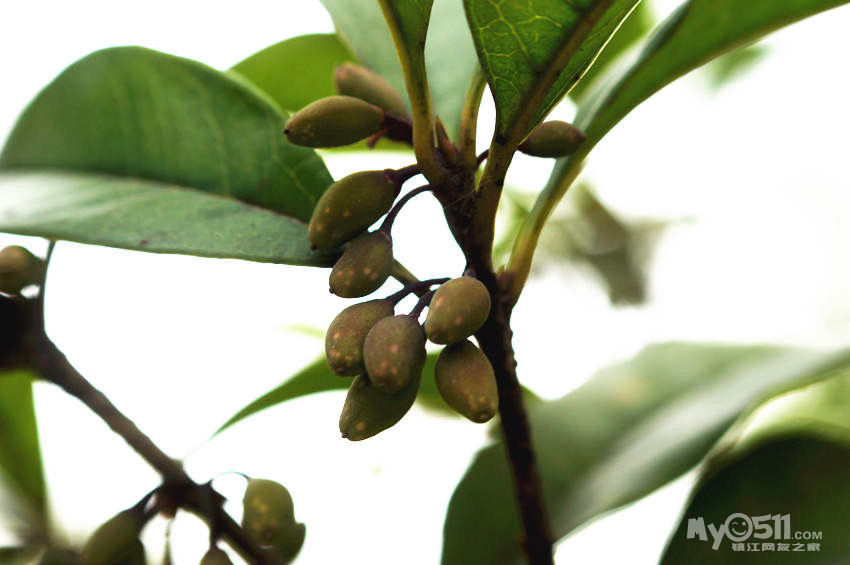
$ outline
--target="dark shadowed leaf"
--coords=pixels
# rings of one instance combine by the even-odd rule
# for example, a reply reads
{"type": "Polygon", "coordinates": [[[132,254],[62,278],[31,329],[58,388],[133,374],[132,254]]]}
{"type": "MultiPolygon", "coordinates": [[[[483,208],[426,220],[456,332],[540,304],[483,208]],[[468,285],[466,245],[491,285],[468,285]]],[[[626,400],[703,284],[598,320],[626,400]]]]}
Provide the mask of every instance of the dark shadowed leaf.
{"type": "MultiPolygon", "coordinates": [[[[850,363],[850,350],[825,353],[777,347],[745,347],[672,343],[648,347],[633,360],[602,370],[586,384],[558,401],[543,403],[530,411],[532,430],[555,536],[562,537],[589,519],[646,495],[696,465],[730,426],[764,400],[781,392],[826,378],[834,370],[850,363]]],[[[519,562],[521,537],[506,456],[500,443],[481,450],[452,496],[444,528],[443,563],[513,564],[519,562]]]]}
{"type": "MultiPolygon", "coordinates": [[[[32,386],[33,374],[24,370],[2,370],[0,374],[0,480],[23,505],[23,509],[39,522],[44,519],[46,508],[45,487],[37,424],[33,401],[32,386]]],[[[36,523],[35,528],[41,528],[42,524],[36,523]]]]}
{"type": "Polygon", "coordinates": [[[260,51],[237,64],[231,70],[237,72],[266,93],[283,109],[290,112],[298,110],[315,100],[335,94],[333,86],[333,70],[344,62],[355,61],[354,56],[335,34],[312,34],[287,39],[260,51]]]}
{"type": "Polygon", "coordinates": [[[481,66],[485,69],[497,109],[496,133],[509,143],[518,142],[543,118],[578,81],[622,21],[640,0],[576,0],[569,2],[557,0],[525,0],[499,3],[488,0],[463,0],[481,66]]]}
{"type": "Polygon", "coordinates": [[[773,564],[782,562],[826,565],[845,562],[850,554],[850,538],[846,534],[850,525],[847,503],[850,498],[850,482],[846,479],[850,464],[850,436],[846,434],[840,439],[803,431],[764,439],[747,449],[713,461],[704,471],[678,527],[673,533],[661,562],[665,565],[692,564],[773,564]],[[819,532],[820,539],[805,539],[803,532],[819,532]],[[708,525],[725,529],[715,538],[708,525]],[[735,550],[732,542],[743,544],[743,549],[735,550]]]}
{"type": "MultiPolygon", "coordinates": [[[[465,22],[462,4],[456,0],[433,0],[425,49],[425,58],[432,101],[436,115],[440,116],[451,135],[457,131],[466,88],[478,67],[478,62],[470,34],[465,22]]],[[[322,3],[332,16],[338,32],[362,62],[388,79],[395,88],[406,97],[405,81],[396,51],[378,1],[352,2],[348,0],[322,0],[322,3]]],[[[399,6],[406,4],[424,5],[432,2],[392,2],[399,6]]],[[[414,18],[407,18],[411,26],[415,25],[414,18]]]]}
{"type": "Polygon", "coordinates": [[[245,82],[195,62],[141,48],[123,47],[96,52],[73,64],[41,92],[20,117],[0,157],[0,170],[17,173],[51,173],[43,175],[3,175],[0,190],[6,200],[26,182],[33,193],[50,199],[38,204],[32,197],[13,213],[34,209],[38,226],[28,225],[25,217],[2,215],[9,231],[40,236],[62,232],[67,239],[112,245],[117,240],[130,249],[148,250],[161,232],[171,232],[170,240],[157,250],[188,252],[204,255],[234,257],[243,256],[239,248],[230,249],[227,242],[235,235],[276,242],[265,255],[276,255],[280,262],[325,264],[326,258],[302,252],[308,246],[302,229],[296,229],[296,220],[307,221],[319,196],[332,181],[316,152],[289,144],[282,134],[285,118],[268,98],[245,82]],[[205,212],[229,217],[229,231],[210,238],[210,230],[197,222],[181,227],[188,211],[162,204],[178,202],[157,192],[180,192],[180,198],[197,206],[209,197],[205,212]],[[109,235],[98,229],[100,242],[91,235],[91,217],[106,215],[119,200],[120,221],[112,221],[109,235]],[[106,183],[81,181],[79,173],[111,175],[121,182],[106,183]],[[287,217],[287,229],[269,219],[271,212],[287,217]],[[84,185],[94,191],[80,197],[75,193],[84,185]],[[123,186],[133,193],[115,200],[123,186]],[[178,228],[185,228],[185,242],[179,241],[178,228]],[[281,249],[297,250],[292,256],[280,253],[281,249]],[[204,250],[202,240],[209,239],[211,248],[204,250]],[[106,194],[91,188],[99,183],[106,194]],[[193,226],[205,231],[191,233],[193,226]],[[75,172],[63,178],[62,171],[75,172]]]}

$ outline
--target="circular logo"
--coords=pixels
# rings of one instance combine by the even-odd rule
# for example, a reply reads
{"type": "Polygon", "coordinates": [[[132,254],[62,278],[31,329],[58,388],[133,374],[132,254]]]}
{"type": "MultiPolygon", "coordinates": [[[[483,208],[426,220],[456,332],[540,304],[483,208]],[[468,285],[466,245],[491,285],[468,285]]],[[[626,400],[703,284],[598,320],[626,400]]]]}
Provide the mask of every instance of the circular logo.
{"type": "Polygon", "coordinates": [[[735,513],[728,516],[725,524],[728,538],[734,542],[740,542],[749,538],[753,532],[753,523],[749,516],[742,513],[735,513]]]}

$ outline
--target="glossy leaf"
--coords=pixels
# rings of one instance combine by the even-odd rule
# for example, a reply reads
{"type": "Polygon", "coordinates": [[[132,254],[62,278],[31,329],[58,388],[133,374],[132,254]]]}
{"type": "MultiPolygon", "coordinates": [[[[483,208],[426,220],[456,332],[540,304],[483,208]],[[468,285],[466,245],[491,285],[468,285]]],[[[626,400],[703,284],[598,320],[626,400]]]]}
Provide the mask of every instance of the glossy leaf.
{"type": "MultiPolygon", "coordinates": [[[[850,364],[850,349],[829,354],[777,347],[744,347],[672,343],[648,347],[632,360],[600,371],[586,384],[556,402],[546,402],[530,411],[531,426],[555,537],[561,537],[593,517],[634,500],[658,488],[696,465],[725,431],[760,402],[783,391],[824,379],[832,370],[850,364]]],[[[443,563],[516,564],[521,556],[519,525],[505,450],[499,442],[480,451],[452,496],[444,528],[443,563]]]]}
{"type": "MultiPolygon", "coordinates": [[[[451,135],[457,131],[467,85],[478,68],[478,62],[470,33],[466,25],[461,3],[457,0],[434,0],[430,16],[430,25],[425,45],[425,56],[430,92],[436,115],[440,117],[451,135]]],[[[322,3],[332,16],[338,32],[362,63],[384,76],[406,99],[406,90],[404,78],[397,54],[378,1],[352,2],[348,0],[322,0],[322,3]]],[[[432,2],[409,2],[418,5],[432,2]]],[[[408,2],[392,2],[399,6],[408,2]]]]}
{"type": "Polygon", "coordinates": [[[504,138],[506,143],[518,143],[560,100],[579,80],[623,20],[640,0],[576,0],[569,2],[554,0],[525,0],[499,3],[488,0],[463,0],[481,66],[485,69],[497,109],[496,135],[504,138]]]}
{"type": "Polygon", "coordinates": [[[604,74],[615,61],[647,35],[653,28],[656,22],[648,1],[642,0],[625,19],[579,82],[570,90],[569,95],[572,100],[581,102],[588,93],[592,92],[592,87],[597,79],[604,74]]]}
{"type": "Polygon", "coordinates": [[[26,370],[0,371],[0,480],[24,505],[26,510],[32,513],[34,520],[43,520],[46,512],[46,499],[44,478],[32,389],[33,374],[26,370]]]}
{"type": "Polygon", "coordinates": [[[335,34],[310,34],[287,39],[260,51],[240,62],[231,69],[248,80],[267,94],[284,110],[293,112],[318,99],[336,94],[333,85],[333,73],[336,67],[343,63],[356,61],[354,56],[335,34]]]}
{"type": "Polygon", "coordinates": [[[690,0],[679,8],[660,25],[631,64],[623,68],[592,96],[576,117],[576,123],[588,136],[584,149],[593,145],[620,120],[641,102],[670,82],[732,48],[749,43],[774,30],[822,11],[847,3],[847,0],[752,0],[745,2],[734,0],[690,0]]]}
{"type": "MultiPolygon", "coordinates": [[[[96,52],[75,63],[47,86],[21,115],[0,157],[0,170],[20,172],[64,170],[125,177],[125,185],[138,188],[139,180],[159,183],[161,189],[231,199],[306,222],[319,196],[332,181],[323,163],[313,151],[289,144],[281,133],[285,119],[273,103],[246,83],[196,62],[137,47],[122,47],[96,52]]],[[[184,212],[163,210],[160,217],[133,220],[171,230],[184,212]]],[[[58,198],[76,200],[73,190],[80,184],[72,181],[63,189],[54,181],[49,191],[54,206],[58,198]]],[[[247,207],[241,231],[255,229],[247,207]]],[[[128,234],[112,233],[116,239],[133,240],[135,226],[128,234]]],[[[85,233],[75,233],[73,239],[99,243],[85,233]]],[[[104,212],[106,203],[90,202],[95,211],[104,212]]],[[[146,250],[141,238],[130,248],[146,250]]],[[[64,215],[54,215],[59,230],[64,215]]],[[[122,212],[133,213],[128,199],[122,212]]],[[[200,254],[217,256],[217,252],[200,250],[200,254]]],[[[0,194],[10,188],[6,182],[0,186],[0,194]]],[[[264,237],[281,236],[270,231],[264,237]]],[[[297,257],[295,262],[304,262],[304,257],[297,257]]],[[[189,234],[196,241],[200,234],[189,234]]],[[[112,228],[122,229],[116,221],[112,228]]],[[[258,210],[265,218],[269,213],[258,210]]]]}
{"type": "Polygon", "coordinates": [[[846,534],[850,525],[850,516],[846,511],[850,493],[847,471],[850,466],[850,435],[837,440],[802,431],[793,434],[767,439],[741,453],[715,460],[704,471],[678,527],[670,539],[661,563],[667,565],[684,563],[771,564],[786,561],[795,563],[828,564],[845,562],[850,552],[850,538],[846,534]],[[710,524],[734,529],[717,542],[709,529],[710,524]],[[796,532],[821,532],[822,539],[794,539],[796,532]],[[788,515],[788,525],[774,520],[775,515],[788,515]],[[760,531],[755,532],[755,517],[762,517],[760,531]],[[733,541],[743,544],[743,550],[733,550],[733,541]],[[689,524],[693,531],[693,539],[688,539],[689,524]],[[774,544],[770,550],[764,548],[764,543],[774,544]],[[810,542],[818,544],[816,550],[809,547],[810,542]],[[770,533],[763,529],[765,525],[770,527],[770,533]],[[759,533],[759,538],[746,533],[759,533]],[[753,552],[751,543],[759,550],[753,552]],[[783,550],[778,544],[787,544],[783,550]],[[700,519],[704,529],[699,529],[700,519]]]}
{"type": "Polygon", "coordinates": [[[144,251],[242,259],[265,262],[327,266],[333,264],[334,256],[311,251],[306,224],[299,220],[229,198],[174,185],[128,177],[63,171],[40,172],[0,172],[0,231],[144,251]]]}

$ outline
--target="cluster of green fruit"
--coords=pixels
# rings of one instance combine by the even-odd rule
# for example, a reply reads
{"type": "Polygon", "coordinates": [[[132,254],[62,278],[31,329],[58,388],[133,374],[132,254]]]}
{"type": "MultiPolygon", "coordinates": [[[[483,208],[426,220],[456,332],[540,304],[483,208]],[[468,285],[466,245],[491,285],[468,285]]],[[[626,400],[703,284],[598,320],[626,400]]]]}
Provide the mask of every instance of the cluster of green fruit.
{"type": "MultiPolygon", "coordinates": [[[[417,395],[426,354],[424,341],[447,345],[438,357],[435,372],[437,388],[448,404],[474,422],[487,422],[498,411],[498,392],[493,368],[484,353],[468,339],[484,324],[490,314],[490,295],[485,285],[471,275],[444,282],[435,292],[429,291],[431,285],[409,286],[388,298],[368,301],[346,308],[332,321],[326,336],[326,357],[333,371],[342,376],[354,376],[339,422],[342,435],[353,441],[366,439],[396,424],[411,407],[417,395]],[[395,315],[395,304],[414,290],[424,293],[416,307],[409,314],[395,315]],[[424,326],[419,326],[419,315],[427,305],[429,309],[424,326]]],[[[357,172],[332,184],[318,201],[307,230],[312,247],[325,253],[344,248],[329,276],[330,292],[345,299],[363,297],[379,289],[391,275],[394,264],[391,228],[398,211],[413,195],[432,189],[427,185],[414,190],[396,202],[403,183],[419,171],[415,165],[404,169],[357,172]],[[385,214],[386,218],[376,231],[367,230],[385,214]]],[[[366,68],[348,63],[336,69],[333,80],[339,95],[316,100],[290,117],[284,132],[292,143],[312,147],[339,147],[369,138],[370,145],[382,136],[392,137],[411,124],[404,101],[386,80],[366,68]]],[[[543,157],[561,156],[573,152],[585,138],[579,130],[566,122],[552,121],[539,125],[519,148],[522,152],[543,157]]]]}
{"type": "MultiPolygon", "coordinates": [[[[303,545],[306,529],[304,524],[296,522],[292,498],[287,489],[277,482],[263,479],[249,479],[243,499],[243,511],[242,526],[245,532],[277,561],[288,563],[294,559],[303,545]]],[[[79,554],[69,550],[50,549],[40,558],[39,565],[143,565],[147,562],[144,547],[139,538],[145,523],[144,507],[147,497],[142,503],[119,513],[99,527],[86,542],[79,554]]],[[[224,551],[213,545],[203,557],[199,565],[232,565],[232,561],[224,551]]]]}

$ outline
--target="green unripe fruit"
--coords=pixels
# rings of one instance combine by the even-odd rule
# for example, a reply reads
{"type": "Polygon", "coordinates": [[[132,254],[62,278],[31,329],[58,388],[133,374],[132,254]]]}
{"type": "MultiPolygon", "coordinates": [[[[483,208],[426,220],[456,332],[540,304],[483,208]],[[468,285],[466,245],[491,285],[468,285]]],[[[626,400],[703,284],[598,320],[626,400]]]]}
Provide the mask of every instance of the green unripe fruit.
{"type": "Polygon", "coordinates": [[[200,565],[233,565],[232,561],[224,551],[216,547],[211,547],[201,559],[200,565]]]}
{"type": "Polygon", "coordinates": [[[81,565],[115,565],[119,563],[123,565],[144,565],[146,561],[144,548],[139,539],[139,535],[142,524],[135,512],[128,510],[118,514],[100,526],[92,535],[86,543],[81,552],[81,565]]]}
{"type": "Polygon", "coordinates": [[[246,532],[261,545],[272,546],[277,554],[289,561],[297,554],[303,544],[306,530],[305,525],[295,521],[293,502],[288,490],[282,485],[274,481],[262,479],[250,479],[243,500],[243,512],[242,525],[246,532]]]}
{"type": "Polygon", "coordinates": [[[424,364],[426,355],[424,335],[418,322],[415,318],[405,315],[399,315],[379,320],[367,334],[363,349],[363,358],[369,380],[375,388],[382,392],[391,394],[399,391],[411,382],[419,380],[424,364]]]}
{"type": "Polygon", "coordinates": [[[80,565],[80,556],[75,552],[70,550],[52,549],[47,549],[38,561],[38,565],[80,565]]]}
{"type": "Polygon", "coordinates": [[[575,152],[579,146],[585,139],[584,133],[573,125],[563,121],[551,120],[537,126],[519,147],[520,151],[529,155],[540,157],[557,158],[566,156],[575,152]]]}
{"type": "Polygon", "coordinates": [[[385,116],[384,109],[352,96],[330,96],[311,103],[291,116],[285,126],[284,133],[291,142],[297,145],[312,147],[335,147],[348,145],[369,137],[380,130],[385,116]]]}
{"type": "Polygon", "coordinates": [[[407,117],[408,113],[406,105],[400,94],[396,91],[388,81],[370,69],[353,63],[347,62],[337,67],[334,72],[333,79],[336,90],[339,94],[357,98],[379,107],[396,116],[407,117]]]}
{"type": "Polygon", "coordinates": [[[349,175],[332,184],[320,198],[313,212],[308,228],[308,237],[313,246],[322,251],[329,251],[340,246],[365,230],[390,210],[400,187],[386,171],[365,171],[349,175]]]}
{"type": "Polygon", "coordinates": [[[425,330],[429,340],[438,344],[449,344],[461,341],[474,334],[485,323],[490,311],[490,295],[483,283],[472,277],[465,276],[448,281],[439,287],[432,298],[425,323],[425,330]]]}
{"type": "Polygon", "coordinates": [[[358,236],[349,245],[333,267],[329,279],[330,292],[344,298],[355,298],[365,296],[375,291],[386,281],[390,274],[393,266],[392,242],[388,234],[382,231],[377,231],[358,236]]]}
{"type": "Polygon", "coordinates": [[[364,302],[351,306],[345,309],[336,316],[328,328],[325,339],[325,351],[328,364],[335,373],[342,376],[355,376],[364,372],[365,368],[363,361],[363,347],[367,334],[379,320],[393,315],[394,311],[393,306],[389,301],[381,299],[364,302]]]}
{"type": "Polygon", "coordinates": [[[23,288],[31,284],[39,283],[44,274],[45,262],[32,254],[28,249],[20,246],[9,246],[0,250],[0,292],[11,294],[19,294],[23,288]]]}
{"type": "Polygon", "coordinates": [[[418,391],[421,375],[417,375],[402,389],[394,394],[388,394],[376,388],[365,374],[355,378],[348,392],[339,421],[339,428],[343,437],[351,441],[360,441],[373,436],[395,425],[409,410],[414,402],[418,391]]]}
{"type": "Polygon", "coordinates": [[[436,385],[443,399],[453,408],[473,422],[482,423],[491,419],[498,412],[498,391],[493,368],[489,361],[482,351],[467,339],[445,347],[438,357],[435,368],[435,377],[436,385]]]}

